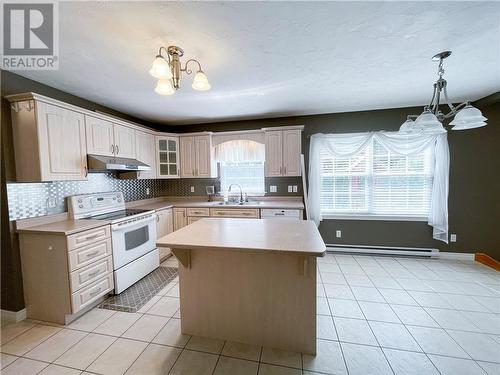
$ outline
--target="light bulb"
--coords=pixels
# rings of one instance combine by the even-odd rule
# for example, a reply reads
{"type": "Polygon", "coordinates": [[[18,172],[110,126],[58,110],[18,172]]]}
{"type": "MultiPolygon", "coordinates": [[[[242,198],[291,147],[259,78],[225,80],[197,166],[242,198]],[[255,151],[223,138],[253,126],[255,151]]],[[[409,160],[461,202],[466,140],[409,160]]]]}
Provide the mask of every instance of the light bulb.
{"type": "Polygon", "coordinates": [[[166,96],[171,95],[175,93],[175,89],[173,87],[171,80],[164,79],[160,79],[157,84],[156,89],[155,87],[155,92],[160,95],[164,95],[166,96]]]}
{"type": "Polygon", "coordinates": [[[200,71],[197,72],[195,76],[192,85],[193,90],[204,91],[210,90],[211,86],[208,81],[208,79],[204,72],[200,70],[200,71]]]}
{"type": "Polygon", "coordinates": [[[172,77],[172,73],[168,61],[160,55],[157,55],[155,59],[149,72],[152,76],[158,79],[163,80],[171,79],[172,77]]]}

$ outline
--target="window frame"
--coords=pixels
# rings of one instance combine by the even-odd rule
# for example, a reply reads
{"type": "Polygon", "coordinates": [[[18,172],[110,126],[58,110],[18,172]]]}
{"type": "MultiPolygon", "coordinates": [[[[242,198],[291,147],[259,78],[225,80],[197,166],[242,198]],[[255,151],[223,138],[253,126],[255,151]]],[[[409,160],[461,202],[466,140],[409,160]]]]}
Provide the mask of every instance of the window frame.
{"type": "MultiPolygon", "coordinates": [[[[243,186],[242,187],[243,193],[249,196],[257,197],[260,196],[265,196],[266,192],[265,168],[265,161],[247,161],[246,163],[262,163],[263,186],[261,191],[253,191],[249,190],[243,186]]],[[[223,164],[226,162],[217,161],[218,176],[220,181],[220,194],[222,195],[227,194],[227,190],[224,185],[224,179],[222,169],[223,171],[223,164]]],[[[246,162],[235,162],[238,163],[244,163],[246,162]]],[[[233,195],[233,192],[229,193],[233,195]]],[[[239,190],[238,193],[239,195],[239,190]]]]}

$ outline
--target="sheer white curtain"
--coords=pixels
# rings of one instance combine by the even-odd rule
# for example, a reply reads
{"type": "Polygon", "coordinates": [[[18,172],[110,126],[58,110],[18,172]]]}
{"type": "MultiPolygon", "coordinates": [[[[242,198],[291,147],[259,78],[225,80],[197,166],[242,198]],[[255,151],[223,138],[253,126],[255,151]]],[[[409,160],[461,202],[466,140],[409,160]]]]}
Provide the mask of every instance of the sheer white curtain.
{"type": "Polygon", "coordinates": [[[449,178],[449,153],[447,137],[447,133],[433,134],[422,134],[408,135],[395,132],[381,132],[342,134],[316,134],[311,137],[309,160],[309,179],[308,198],[310,218],[318,225],[322,219],[320,204],[321,178],[321,150],[325,151],[335,157],[347,157],[355,155],[365,148],[374,138],[391,152],[407,156],[421,152],[428,147],[434,147],[435,160],[431,202],[428,220],[428,224],[433,227],[433,238],[448,243],[448,204],[449,178]]]}
{"type": "Polygon", "coordinates": [[[218,144],[215,148],[215,158],[217,162],[242,162],[265,161],[265,144],[249,140],[241,140],[231,140],[218,144]]]}

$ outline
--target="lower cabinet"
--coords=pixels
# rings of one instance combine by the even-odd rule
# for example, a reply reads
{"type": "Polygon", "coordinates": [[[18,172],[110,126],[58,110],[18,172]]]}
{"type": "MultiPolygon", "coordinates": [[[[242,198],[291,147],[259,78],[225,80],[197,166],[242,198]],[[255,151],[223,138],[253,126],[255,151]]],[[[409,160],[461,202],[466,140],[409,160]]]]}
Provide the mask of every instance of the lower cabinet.
{"type": "MultiPolygon", "coordinates": [[[[168,209],[158,210],[156,211],[157,219],[157,223],[156,227],[157,231],[157,239],[162,237],[174,231],[173,209],[169,208],[168,209]]],[[[160,262],[162,261],[171,255],[171,251],[170,248],[164,248],[160,247],[159,250],[160,262]]]]}
{"type": "Polygon", "coordinates": [[[184,227],[188,224],[187,221],[187,209],[185,208],[173,208],[173,227],[174,231],[178,230],[184,227]]]}
{"type": "Polygon", "coordinates": [[[70,235],[47,233],[19,233],[24,293],[28,318],[61,324],[67,324],[76,318],[78,313],[97,304],[110,292],[114,289],[112,255],[109,224],[100,227],[70,235]]]}

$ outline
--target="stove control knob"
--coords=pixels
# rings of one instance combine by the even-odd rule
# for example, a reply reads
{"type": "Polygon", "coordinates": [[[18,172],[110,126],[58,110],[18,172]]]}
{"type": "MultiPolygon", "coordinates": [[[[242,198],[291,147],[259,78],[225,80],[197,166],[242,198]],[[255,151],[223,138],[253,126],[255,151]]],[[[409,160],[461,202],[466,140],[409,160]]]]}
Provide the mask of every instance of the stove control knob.
{"type": "Polygon", "coordinates": [[[79,206],[79,208],[83,208],[84,207],[81,203],[79,206]]]}
{"type": "Polygon", "coordinates": [[[121,199],[116,200],[120,203],[121,201],[121,199]]]}
{"type": "Polygon", "coordinates": [[[82,199],[78,199],[78,203],[82,203],[82,199]]]}

